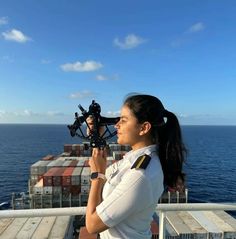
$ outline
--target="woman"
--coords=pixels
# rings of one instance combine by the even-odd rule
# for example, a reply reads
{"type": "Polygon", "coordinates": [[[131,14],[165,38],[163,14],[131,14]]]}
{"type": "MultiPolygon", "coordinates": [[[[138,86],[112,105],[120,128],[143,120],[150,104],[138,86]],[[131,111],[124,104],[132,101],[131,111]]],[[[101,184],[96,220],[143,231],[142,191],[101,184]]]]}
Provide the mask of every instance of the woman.
{"type": "Polygon", "coordinates": [[[86,214],[86,224],[87,230],[91,233],[100,233],[100,238],[116,238],[143,239],[151,238],[150,223],[158,201],[166,185],[174,187],[179,177],[183,177],[182,166],[184,159],[185,148],[182,142],[180,127],[177,119],[175,115],[165,109],[160,100],[153,96],[147,95],[135,95],[127,98],[121,110],[120,120],[116,125],[118,141],[119,144],[129,144],[133,149],[123,157],[125,158],[110,167],[105,179],[106,167],[106,154],[105,150],[94,149],[90,165],[92,174],[91,185],[86,214]]]}

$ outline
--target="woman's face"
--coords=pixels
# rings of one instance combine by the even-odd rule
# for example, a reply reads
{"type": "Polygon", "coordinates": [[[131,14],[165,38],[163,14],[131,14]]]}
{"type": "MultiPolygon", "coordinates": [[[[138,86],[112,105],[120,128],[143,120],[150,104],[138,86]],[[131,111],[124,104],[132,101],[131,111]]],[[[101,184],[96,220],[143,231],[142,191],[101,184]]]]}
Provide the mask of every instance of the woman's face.
{"type": "Polygon", "coordinates": [[[121,110],[121,114],[119,122],[115,125],[116,130],[117,128],[117,133],[118,141],[117,139],[118,144],[127,144],[131,146],[134,149],[138,148],[140,144],[141,137],[140,132],[141,132],[142,124],[138,123],[137,119],[133,114],[131,110],[130,110],[128,106],[124,105],[121,110]]]}

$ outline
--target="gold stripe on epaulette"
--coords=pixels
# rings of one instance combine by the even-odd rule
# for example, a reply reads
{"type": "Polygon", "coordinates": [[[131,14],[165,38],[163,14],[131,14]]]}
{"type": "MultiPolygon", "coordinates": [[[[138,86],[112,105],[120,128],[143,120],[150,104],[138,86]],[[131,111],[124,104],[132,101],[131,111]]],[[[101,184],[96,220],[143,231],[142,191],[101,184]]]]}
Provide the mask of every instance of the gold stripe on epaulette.
{"type": "Polygon", "coordinates": [[[135,168],[136,169],[146,169],[146,167],[147,167],[149,163],[151,158],[150,156],[145,154],[146,155],[143,155],[139,157],[138,158],[134,163],[131,168],[131,169],[135,168]]]}
{"type": "Polygon", "coordinates": [[[146,158],[146,156],[144,155],[140,157],[142,158],[139,159],[139,161],[137,165],[136,168],[140,168],[141,164],[143,163],[146,158]]]}

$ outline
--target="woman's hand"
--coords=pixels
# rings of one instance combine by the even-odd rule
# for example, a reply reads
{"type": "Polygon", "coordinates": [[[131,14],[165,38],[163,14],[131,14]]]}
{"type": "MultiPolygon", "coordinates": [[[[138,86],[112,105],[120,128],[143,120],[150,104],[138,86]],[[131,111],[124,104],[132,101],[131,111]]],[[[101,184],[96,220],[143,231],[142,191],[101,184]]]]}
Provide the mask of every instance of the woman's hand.
{"type": "Polygon", "coordinates": [[[105,174],[107,163],[107,159],[106,161],[107,155],[106,149],[93,148],[92,156],[90,160],[89,159],[89,163],[91,171],[92,172],[97,172],[105,174]]]}
{"type": "MultiPolygon", "coordinates": [[[[86,120],[88,126],[87,128],[87,132],[86,132],[88,136],[91,135],[92,131],[93,133],[94,127],[94,120],[92,116],[89,116],[86,120]]],[[[100,137],[104,132],[105,130],[104,126],[100,126],[99,129],[99,133],[100,137]]]]}

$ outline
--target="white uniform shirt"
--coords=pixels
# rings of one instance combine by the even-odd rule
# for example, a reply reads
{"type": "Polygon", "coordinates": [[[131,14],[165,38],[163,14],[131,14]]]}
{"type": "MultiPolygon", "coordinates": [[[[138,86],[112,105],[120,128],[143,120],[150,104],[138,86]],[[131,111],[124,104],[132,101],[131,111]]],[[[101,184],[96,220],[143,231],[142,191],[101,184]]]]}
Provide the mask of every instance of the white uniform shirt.
{"type": "Polygon", "coordinates": [[[104,186],[102,195],[103,201],[96,208],[97,213],[101,219],[109,228],[100,234],[101,239],[112,239],[116,238],[129,239],[146,239],[151,238],[150,224],[159,198],[163,191],[163,174],[160,162],[156,152],[156,145],[152,145],[133,151],[128,152],[123,159],[112,165],[107,170],[107,181],[104,186]],[[144,153],[152,157],[146,169],[130,169],[138,157],[144,155],[144,153]]]}

